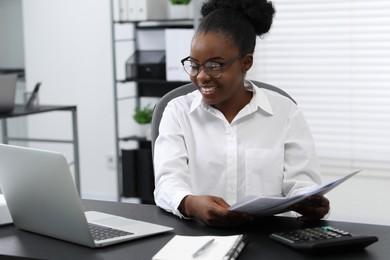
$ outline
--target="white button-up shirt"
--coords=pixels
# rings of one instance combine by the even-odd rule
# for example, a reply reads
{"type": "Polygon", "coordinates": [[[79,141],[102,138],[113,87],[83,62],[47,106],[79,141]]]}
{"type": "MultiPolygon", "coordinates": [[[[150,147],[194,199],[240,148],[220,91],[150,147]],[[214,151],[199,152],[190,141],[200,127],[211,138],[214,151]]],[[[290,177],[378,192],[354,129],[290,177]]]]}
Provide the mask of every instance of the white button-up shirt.
{"type": "Polygon", "coordinates": [[[306,188],[320,183],[321,179],[313,140],[308,126],[301,110],[288,98],[270,90],[258,88],[246,80],[246,89],[254,92],[251,101],[236,116],[230,124],[221,112],[203,102],[201,94],[198,90],[170,101],[164,111],[154,149],[155,191],[154,190],[155,201],[158,206],[177,215],[182,216],[178,209],[183,198],[188,195],[212,195],[223,197],[230,205],[250,195],[275,196],[289,196],[294,195],[306,188]]]}

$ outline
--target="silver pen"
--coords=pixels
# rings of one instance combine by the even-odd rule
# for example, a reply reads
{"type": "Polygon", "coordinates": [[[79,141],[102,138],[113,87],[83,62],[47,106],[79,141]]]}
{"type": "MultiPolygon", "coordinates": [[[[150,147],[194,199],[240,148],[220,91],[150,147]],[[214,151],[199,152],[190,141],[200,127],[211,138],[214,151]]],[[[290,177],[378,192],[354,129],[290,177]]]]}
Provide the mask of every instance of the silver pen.
{"type": "Polygon", "coordinates": [[[202,246],[196,251],[192,254],[192,257],[195,258],[201,255],[211,246],[214,241],[214,239],[211,239],[202,246]]]}

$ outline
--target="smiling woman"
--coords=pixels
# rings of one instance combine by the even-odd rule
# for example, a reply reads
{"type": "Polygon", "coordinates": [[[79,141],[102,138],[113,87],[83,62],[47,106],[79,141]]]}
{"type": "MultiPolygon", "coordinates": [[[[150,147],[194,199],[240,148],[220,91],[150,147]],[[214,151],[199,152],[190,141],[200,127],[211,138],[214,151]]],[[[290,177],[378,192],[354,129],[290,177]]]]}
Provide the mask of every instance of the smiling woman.
{"type": "MultiPolygon", "coordinates": [[[[154,146],[155,184],[155,200],[157,205],[181,217],[195,218],[211,226],[232,226],[254,219],[245,213],[228,211],[229,205],[249,195],[276,196],[291,196],[321,182],[314,144],[308,127],[301,111],[293,101],[272,91],[258,88],[250,81],[245,79],[254,62],[253,57],[257,36],[265,35],[270,29],[275,11],[271,2],[264,0],[233,0],[227,1],[211,0],[204,3],[201,10],[202,20],[192,40],[189,56],[181,61],[191,80],[197,88],[194,92],[174,99],[167,105],[161,120],[159,133],[154,146]]],[[[315,219],[322,218],[329,210],[329,202],[326,198],[318,197],[318,204],[314,206],[296,205],[295,210],[309,218],[315,219]]]]}

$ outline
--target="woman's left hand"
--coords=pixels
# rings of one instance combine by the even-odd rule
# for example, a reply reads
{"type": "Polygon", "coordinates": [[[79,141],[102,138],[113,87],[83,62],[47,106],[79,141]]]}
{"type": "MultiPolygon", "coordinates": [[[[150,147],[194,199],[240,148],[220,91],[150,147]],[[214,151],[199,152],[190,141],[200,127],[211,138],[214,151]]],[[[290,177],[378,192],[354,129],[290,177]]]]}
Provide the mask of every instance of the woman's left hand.
{"type": "Polygon", "coordinates": [[[310,196],[304,200],[293,205],[290,209],[291,210],[299,213],[303,215],[297,219],[304,220],[317,220],[322,218],[329,212],[330,208],[329,201],[326,197],[322,196],[310,196]]]}

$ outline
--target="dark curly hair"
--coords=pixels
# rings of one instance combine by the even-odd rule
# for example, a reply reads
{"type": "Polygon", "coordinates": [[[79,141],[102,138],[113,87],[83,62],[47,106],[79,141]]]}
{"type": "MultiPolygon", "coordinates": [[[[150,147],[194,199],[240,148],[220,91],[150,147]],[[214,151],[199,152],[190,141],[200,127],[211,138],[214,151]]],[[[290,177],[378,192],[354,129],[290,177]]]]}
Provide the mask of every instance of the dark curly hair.
{"type": "Polygon", "coordinates": [[[231,39],[242,55],[250,53],[254,53],[256,42],[256,36],[260,36],[266,33],[270,30],[275,12],[272,2],[265,0],[208,0],[202,5],[201,10],[202,19],[197,30],[197,33],[202,33],[212,32],[220,34],[231,39]]]}

